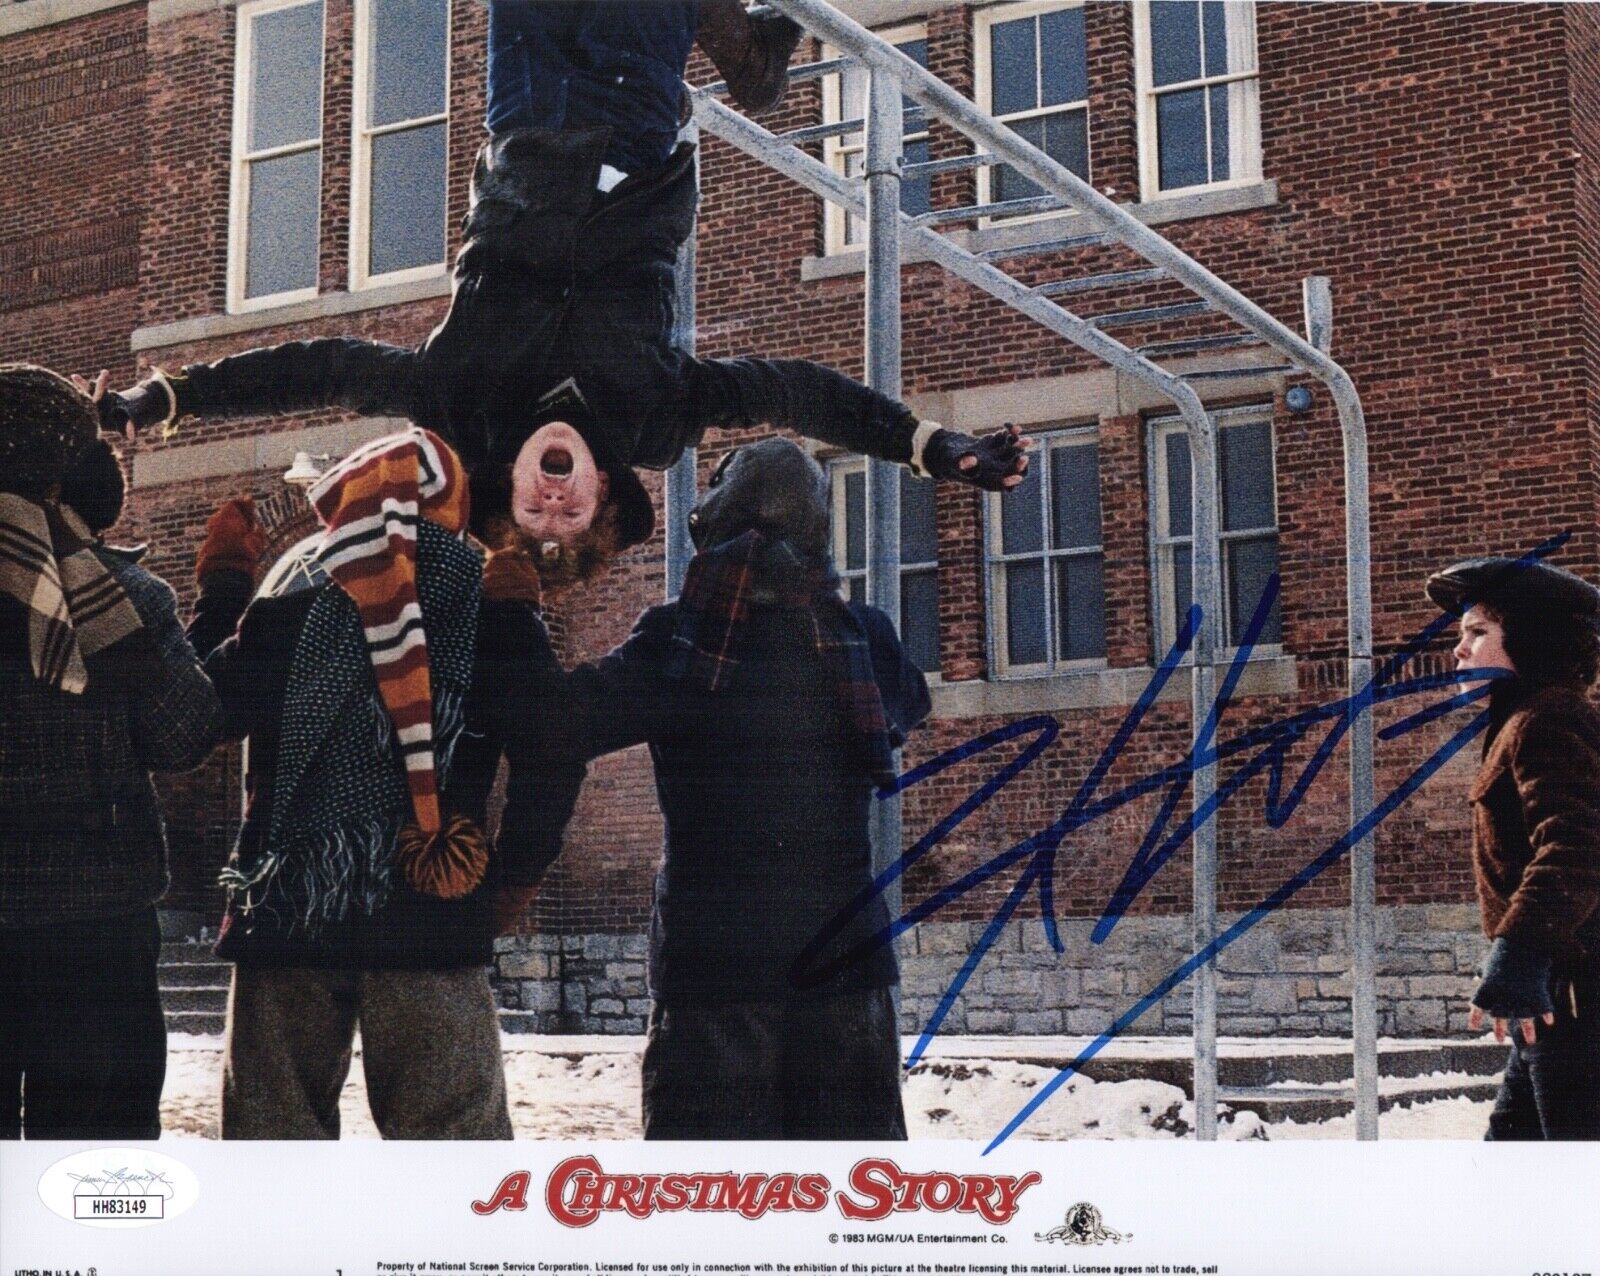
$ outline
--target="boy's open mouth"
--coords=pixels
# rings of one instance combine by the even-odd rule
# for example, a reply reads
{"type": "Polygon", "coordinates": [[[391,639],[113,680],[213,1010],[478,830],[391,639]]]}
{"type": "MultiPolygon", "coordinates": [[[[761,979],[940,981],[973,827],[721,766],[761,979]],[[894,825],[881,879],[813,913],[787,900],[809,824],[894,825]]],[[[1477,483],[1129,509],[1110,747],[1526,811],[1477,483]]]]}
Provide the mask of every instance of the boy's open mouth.
{"type": "Polygon", "coordinates": [[[574,464],[572,454],[566,448],[552,447],[543,453],[539,461],[541,472],[556,477],[568,477],[573,472],[574,464]]]}

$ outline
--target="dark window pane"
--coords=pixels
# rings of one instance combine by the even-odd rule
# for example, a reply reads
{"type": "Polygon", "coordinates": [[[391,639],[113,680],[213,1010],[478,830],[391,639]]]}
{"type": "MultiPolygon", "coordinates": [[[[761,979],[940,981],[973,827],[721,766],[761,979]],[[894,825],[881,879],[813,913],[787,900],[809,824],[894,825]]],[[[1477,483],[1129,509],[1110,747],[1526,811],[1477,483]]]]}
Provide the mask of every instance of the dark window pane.
{"type": "Polygon", "coordinates": [[[1033,17],[996,24],[991,28],[991,77],[992,95],[991,114],[1000,115],[1032,109],[1039,105],[1037,98],[1036,21],[1033,17]]]}
{"type": "Polygon", "coordinates": [[[1271,426],[1265,422],[1229,426],[1219,431],[1220,468],[1223,493],[1222,526],[1225,531],[1256,529],[1275,526],[1271,426]]]}
{"type": "Polygon", "coordinates": [[[318,254],[320,147],[250,164],[245,296],[255,298],[317,285],[318,254]]]}
{"type": "Polygon", "coordinates": [[[1192,500],[1189,446],[1187,435],[1179,430],[1165,435],[1165,455],[1167,471],[1168,534],[1172,536],[1186,536],[1192,534],[1192,500]]]}
{"type": "Polygon", "coordinates": [[[901,581],[901,638],[907,653],[915,666],[924,672],[937,672],[939,668],[938,599],[936,573],[932,571],[903,573],[901,581]]]}
{"type": "Polygon", "coordinates": [[[1099,554],[1056,560],[1057,641],[1060,659],[1067,660],[1098,658],[1105,655],[1105,617],[1103,575],[1103,561],[1099,554]]]}
{"type": "Polygon", "coordinates": [[[272,11],[251,20],[252,52],[249,149],[254,152],[320,137],[321,124],[323,5],[319,2],[272,11]]]}
{"type": "Polygon", "coordinates": [[[446,109],[446,76],[448,0],[374,0],[371,33],[372,95],[370,125],[379,126],[441,113],[446,109]]]}
{"type": "Polygon", "coordinates": [[[1205,75],[1209,77],[1226,74],[1230,69],[1240,70],[1244,67],[1230,68],[1228,64],[1228,48],[1225,4],[1220,0],[1202,0],[1201,7],[1205,49],[1204,54],[1205,75]]]}
{"type": "Polygon", "coordinates": [[[864,577],[850,577],[846,583],[846,595],[849,602],[865,604],[867,599],[866,583],[864,577]]]}
{"type": "Polygon", "coordinates": [[[1000,497],[1002,541],[1002,552],[1009,554],[1036,552],[1043,548],[1041,477],[1042,467],[1031,463],[1022,483],[1000,497]]]}
{"type": "MultiPolygon", "coordinates": [[[[927,42],[925,37],[896,44],[894,47],[908,56],[923,69],[927,69],[927,42]]],[[[922,112],[921,106],[908,97],[902,96],[902,107],[904,112],[913,113],[919,122],[914,126],[918,129],[926,127],[925,122],[921,122],[922,112]]],[[[911,121],[906,122],[906,131],[912,131],[911,121]]]]}
{"type": "MultiPolygon", "coordinates": [[[[995,167],[995,189],[993,198],[998,201],[1036,197],[1044,193],[1042,188],[1009,165],[995,167]]],[[[1026,141],[1043,150],[1045,117],[1033,117],[1025,120],[1011,122],[1007,125],[1026,141]]]]}
{"type": "Polygon", "coordinates": [[[1085,100],[1087,96],[1086,51],[1084,29],[1084,12],[1080,6],[1040,15],[1041,107],[1085,100]]]}
{"type": "Polygon", "coordinates": [[[1205,184],[1208,179],[1204,102],[1205,89],[1194,89],[1163,95],[1156,101],[1159,179],[1161,188],[1167,190],[1205,184]]]}
{"type": "Polygon", "coordinates": [[[1087,110],[1075,110],[1045,117],[1044,149],[1048,155],[1080,178],[1087,179],[1088,161],[1087,110]]]}
{"type": "Polygon", "coordinates": [[[1050,454],[1053,516],[1053,545],[1057,548],[1085,548],[1100,545],[1101,517],[1099,491],[1098,444],[1056,447],[1050,454]]]}
{"type": "Polygon", "coordinates": [[[845,566],[849,570],[863,569],[866,564],[866,492],[864,471],[856,470],[844,474],[846,526],[845,530],[846,560],[845,566]]]}
{"type": "MultiPolygon", "coordinates": [[[[901,191],[901,209],[909,215],[916,216],[928,212],[931,206],[931,178],[924,176],[903,179],[901,191]]],[[[905,161],[907,165],[927,162],[931,158],[928,140],[922,139],[907,142],[904,147],[905,161]]]]}
{"type": "MultiPolygon", "coordinates": [[[[1019,135],[1081,178],[1088,179],[1087,110],[1076,110],[1011,122],[1009,126],[1019,135]]],[[[1035,197],[1045,193],[1042,188],[1010,166],[996,167],[996,184],[994,197],[996,201],[1035,197]]]]}
{"type": "Polygon", "coordinates": [[[1198,8],[1194,0],[1153,0],[1150,6],[1152,73],[1154,86],[1184,82],[1200,77],[1201,71],[1198,8]]]}
{"type": "Polygon", "coordinates": [[[900,471],[901,533],[901,562],[907,564],[935,562],[937,556],[937,539],[935,493],[936,484],[931,480],[914,478],[903,466],[900,471]]]}
{"type": "Polygon", "coordinates": [[[1005,565],[1007,645],[1008,662],[1013,665],[1043,664],[1047,660],[1043,562],[1030,562],[1005,565]]]}
{"type": "Polygon", "coordinates": [[[1210,136],[1211,180],[1217,182],[1229,180],[1231,176],[1229,136],[1229,118],[1228,109],[1230,85],[1218,85],[1209,90],[1210,106],[1210,136]]]}
{"type": "Polygon", "coordinates": [[[444,261],[445,252],[446,125],[441,123],[379,136],[372,139],[372,186],[369,272],[374,275],[444,261]]]}
{"type": "MultiPolygon", "coordinates": [[[[1228,638],[1230,645],[1236,645],[1241,641],[1270,576],[1277,571],[1277,538],[1264,538],[1257,540],[1235,542],[1226,546],[1228,582],[1229,631],[1228,638]]],[[[1258,644],[1274,644],[1281,641],[1281,618],[1279,600],[1275,600],[1257,640],[1258,644]]]]}
{"type": "Polygon", "coordinates": [[[1174,609],[1172,619],[1172,636],[1175,641],[1193,600],[1192,589],[1192,550],[1189,545],[1175,547],[1172,552],[1174,609]]]}

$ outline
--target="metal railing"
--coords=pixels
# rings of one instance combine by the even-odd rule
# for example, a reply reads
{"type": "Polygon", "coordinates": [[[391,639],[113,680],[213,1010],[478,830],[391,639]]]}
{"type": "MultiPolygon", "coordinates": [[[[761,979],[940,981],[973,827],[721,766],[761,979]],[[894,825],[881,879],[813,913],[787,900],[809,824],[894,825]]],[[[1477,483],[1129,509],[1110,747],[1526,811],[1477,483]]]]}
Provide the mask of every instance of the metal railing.
{"type": "MultiPolygon", "coordinates": [[[[1204,612],[1192,649],[1193,730],[1198,744],[1216,696],[1221,608],[1216,427],[1191,383],[1301,370],[1328,386],[1341,423],[1345,464],[1351,752],[1350,811],[1352,828],[1367,816],[1374,804],[1372,721],[1356,694],[1372,673],[1370,571],[1365,423],[1358,393],[1346,372],[1328,355],[1332,298],[1325,279],[1306,280],[1307,341],[1057,162],[979,109],[905,55],[822,0],[769,1],[843,55],[791,71],[792,81],[836,73],[853,59],[869,72],[866,118],[777,136],[716,101],[717,84],[694,93],[694,119],[702,129],[866,221],[866,341],[867,382],[885,393],[900,397],[900,265],[908,248],[1029,317],[1171,402],[1188,429],[1192,462],[1193,596],[1204,612]],[[1043,189],[1043,196],[909,216],[899,209],[902,178],[1004,163],[1043,189]],[[1093,232],[974,254],[932,227],[1001,214],[1071,208],[1091,219],[1093,232]],[[1144,258],[1150,267],[1037,285],[1024,284],[996,266],[999,260],[1119,243],[1144,258]],[[902,153],[902,95],[974,142],[978,153],[905,167],[902,153]],[[1142,284],[1159,279],[1176,281],[1199,299],[1084,318],[1061,304],[1059,298],[1094,289],[1142,284]],[[1214,310],[1244,328],[1245,333],[1187,338],[1134,348],[1106,334],[1109,327],[1139,326],[1214,310]],[[1155,361],[1244,345],[1269,346],[1287,361],[1279,366],[1171,372],[1155,361]],[[796,145],[865,128],[866,172],[847,180],[796,145]]],[[[1374,848],[1370,831],[1352,847],[1352,1016],[1357,1137],[1376,1139],[1378,1107],[1374,848]]],[[[899,501],[895,468],[875,461],[869,468],[869,601],[899,616],[899,501]]],[[[1193,1021],[1196,1136],[1213,1140],[1217,1132],[1216,968],[1214,959],[1195,971],[1193,1021]]],[[[1194,834],[1193,939],[1198,954],[1216,942],[1216,819],[1209,819],[1194,834]]],[[[900,854],[898,803],[884,802],[874,836],[877,868],[900,854]]],[[[1192,802],[1198,810],[1216,793],[1214,762],[1193,771],[1192,802]]],[[[677,519],[669,481],[669,584],[674,579],[670,524],[677,519]]],[[[691,459],[687,499],[694,494],[691,459]]]]}

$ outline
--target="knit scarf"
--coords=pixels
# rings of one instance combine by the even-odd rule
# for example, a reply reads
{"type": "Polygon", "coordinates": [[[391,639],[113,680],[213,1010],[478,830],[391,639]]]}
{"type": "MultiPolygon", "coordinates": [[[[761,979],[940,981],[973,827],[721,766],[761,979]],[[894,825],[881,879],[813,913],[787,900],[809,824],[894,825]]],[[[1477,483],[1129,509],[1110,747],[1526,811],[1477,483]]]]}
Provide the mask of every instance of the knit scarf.
{"type": "Polygon", "coordinates": [[[317,560],[356,606],[381,698],[394,727],[404,764],[417,826],[426,835],[437,833],[441,826],[432,724],[433,702],[426,635],[417,594],[417,526],[423,516],[450,533],[461,533],[468,519],[468,484],[459,459],[437,435],[418,428],[376,440],[357,450],[316,483],[307,495],[326,529],[317,560]]]}
{"type": "MultiPolygon", "coordinates": [[[[412,817],[409,773],[402,763],[395,726],[378,692],[361,619],[349,595],[331,584],[315,599],[299,632],[285,694],[267,834],[256,857],[232,862],[220,878],[238,912],[270,914],[285,932],[316,936],[326,924],[375,913],[390,902],[402,874],[417,889],[452,899],[475,886],[482,872],[415,874],[405,851],[405,830],[412,817]]],[[[440,783],[449,775],[451,755],[463,729],[475,651],[481,566],[474,551],[460,539],[424,518],[417,527],[418,591],[427,629],[432,691],[432,734],[440,783]]]]}
{"type": "Polygon", "coordinates": [[[38,504],[15,494],[0,493],[0,591],[18,600],[29,612],[29,646],[32,671],[37,679],[61,691],[81,695],[87,688],[86,659],[144,627],[122,587],[94,553],[92,535],[75,511],[53,502],[38,504]]]}
{"type": "Polygon", "coordinates": [[[665,666],[666,675],[714,693],[725,687],[739,663],[751,602],[771,600],[780,606],[805,609],[812,624],[816,648],[832,675],[861,769],[881,788],[895,780],[890,729],[874,670],[866,630],[839,595],[839,578],[830,566],[808,564],[789,541],[771,541],[758,531],[751,531],[697,555],[689,563],[677,611],[677,623],[665,666]]]}

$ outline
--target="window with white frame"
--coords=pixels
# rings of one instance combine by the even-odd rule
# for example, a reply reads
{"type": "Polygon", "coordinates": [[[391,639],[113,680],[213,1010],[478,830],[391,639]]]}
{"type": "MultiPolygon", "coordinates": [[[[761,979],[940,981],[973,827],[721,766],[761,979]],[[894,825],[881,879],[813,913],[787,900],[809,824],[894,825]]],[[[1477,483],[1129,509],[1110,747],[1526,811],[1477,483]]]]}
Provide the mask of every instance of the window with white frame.
{"type": "MultiPolygon", "coordinates": [[[[1085,181],[1089,172],[1087,55],[1082,3],[1050,0],[1046,3],[1005,4],[977,12],[975,29],[977,100],[990,114],[1085,181]]],[[[986,203],[1038,197],[1046,192],[1007,164],[979,170],[979,199],[986,203]]]]}
{"type": "MultiPolygon", "coordinates": [[[[824,123],[836,123],[865,118],[868,101],[868,72],[857,63],[825,78],[823,86],[824,123]]],[[[825,205],[825,250],[831,254],[862,245],[866,239],[863,221],[828,201],[825,205]]],[[[824,141],[825,160],[837,172],[852,179],[863,175],[865,167],[865,134],[858,131],[824,141]]],[[[926,117],[919,105],[903,97],[903,152],[905,165],[927,162],[930,158],[926,117]]],[[[927,64],[926,28],[917,26],[881,31],[877,34],[924,68],[927,64]]],[[[930,210],[931,180],[924,175],[901,181],[901,209],[914,217],[930,210]]],[[[826,59],[838,55],[834,52],[825,52],[826,59]]]]}
{"type": "Polygon", "coordinates": [[[352,287],[401,282],[442,272],[446,259],[446,211],[449,0],[358,0],[356,8],[351,273],[352,287]]]}
{"type": "Polygon", "coordinates": [[[230,309],[243,310],[316,296],[320,202],[324,11],[322,0],[264,0],[239,6],[236,49],[229,285],[230,309]]]}
{"type": "MultiPolygon", "coordinates": [[[[1234,647],[1244,635],[1270,577],[1279,569],[1273,428],[1270,405],[1220,411],[1213,414],[1217,427],[1220,557],[1224,647],[1234,647]]],[[[1162,656],[1169,649],[1192,602],[1192,479],[1189,437],[1181,421],[1170,417],[1152,423],[1152,539],[1155,561],[1157,628],[1162,656]]],[[[1275,647],[1281,643],[1281,607],[1276,599],[1258,636],[1256,647],[1275,647]]]]}
{"type": "Polygon", "coordinates": [[[995,664],[998,673],[1017,675],[1048,674],[1064,667],[1103,661],[1106,652],[1104,578],[1097,433],[1090,428],[1037,434],[1025,481],[1004,495],[991,494],[987,524],[987,553],[995,664]]]}
{"type": "Polygon", "coordinates": [[[1258,72],[1254,5],[1247,0],[1139,0],[1135,7],[1136,71],[1139,93],[1139,130],[1143,189],[1146,198],[1173,191],[1252,182],[1261,178],[1258,72]]]}
{"type": "MultiPolygon", "coordinates": [[[[899,627],[902,643],[913,663],[926,674],[939,672],[939,641],[935,485],[932,480],[918,479],[903,467],[900,471],[901,542],[899,627]]],[[[832,536],[835,562],[843,583],[845,595],[851,602],[867,602],[868,560],[867,535],[869,508],[866,468],[863,458],[853,457],[834,461],[829,470],[832,499],[832,536]]]]}

